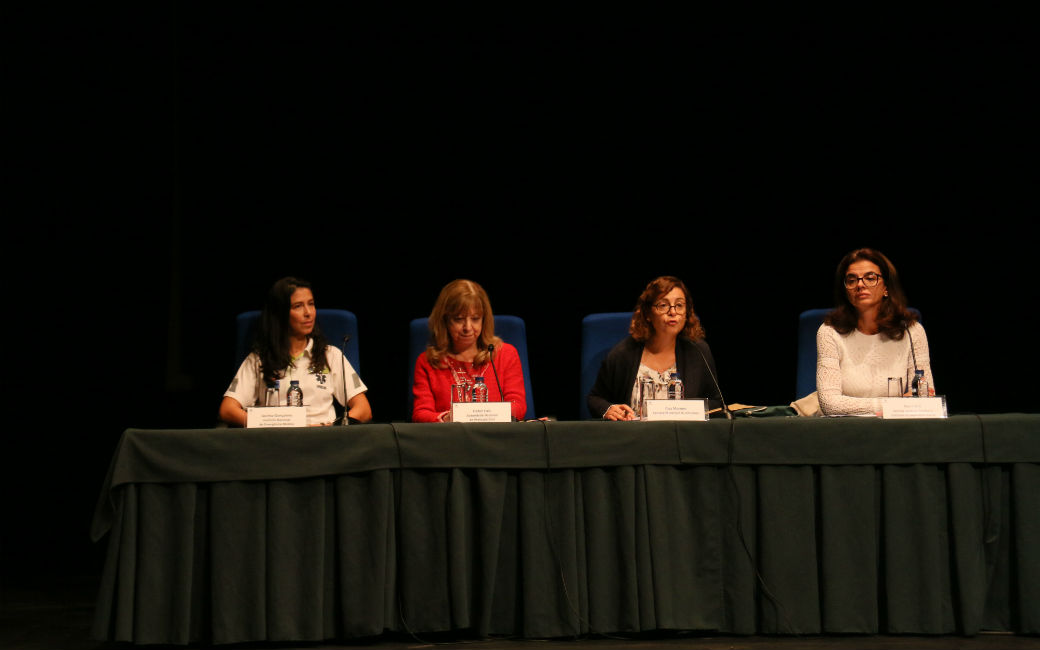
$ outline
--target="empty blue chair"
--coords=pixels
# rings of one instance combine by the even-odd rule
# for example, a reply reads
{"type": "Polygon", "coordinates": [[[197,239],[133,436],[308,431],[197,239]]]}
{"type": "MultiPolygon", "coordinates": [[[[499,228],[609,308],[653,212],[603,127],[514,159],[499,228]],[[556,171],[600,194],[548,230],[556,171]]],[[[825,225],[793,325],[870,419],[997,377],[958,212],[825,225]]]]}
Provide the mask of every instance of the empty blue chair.
{"type": "MultiPolygon", "coordinates": [[[[352,312],[338,309],[318,309],[316,316],[318,326],[331,346],[343,349],[343,337],[349,335],[350,339],[344,348],[347,359],[356,372],[360,372],[357,317],[352,312]]],[[[237,316],[236,329],[236,359],[234,367],[236,371],[251,350],[254,336],[261,312],[256,310],[241,313],[237,316]]]]}
{"type": "Polygon", "coordinates": [[[586,398],[594,383],[601,365],[610,349],[628,335],[633,312],[592,313],[582,320],[582,330],[580,400],[579,414],[582,419],[592,418],[587,406],[586,398]]]}
{"type": "MultiPolygon", "coordinates": [[[[796,378],[796,400],[816,391],[816,372],[817,358],[816,335],[819,328],[823,323],[825,316],[834,308],[826,308],[822,309],[812,309],[804,311],[799,315],[797,371],[796,378]]],[[[920,322],[921,314],[917,309],[910,308],[920,322]]]]}
{"type": "MultiPolygon", "coordinates": [[[[522,366],[526,398],[526,419],[533,419],[535,415],[533,395],[528,358],[528,350],[525,323],[523,319],[515,316],[495,314],[494,319],[495,334],[504,341],[514,346],[517,350],[522,366]]],[[[419,355],[425,351],[429,340],[428,317],[412,319],[409,328],[409,340],[408,395],[407,400],[409,417],[411,417],[413,396],[412,387],[414,383],[415,363],[419,355]]],[[[485,379],[489,384],[494,381],[494,375],[485,379]]]]}

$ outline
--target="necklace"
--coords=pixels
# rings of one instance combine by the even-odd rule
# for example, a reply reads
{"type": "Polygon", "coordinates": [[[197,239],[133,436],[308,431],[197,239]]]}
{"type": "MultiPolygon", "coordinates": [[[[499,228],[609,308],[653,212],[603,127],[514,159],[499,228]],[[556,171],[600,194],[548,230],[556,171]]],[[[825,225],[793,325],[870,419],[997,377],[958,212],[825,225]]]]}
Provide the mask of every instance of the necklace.
{"type": "Polygon", "coordinates": [[[489,364],[485,363],[480,369],[479,374],[476,367],[471,363],[454,360],[450,356],[446,356],[445,358],[452,373],[453,383],[457,384],[466,383],[475,383],[471,378],[477,376],[483,376],[483,372],[489,364]],[[466,369],[465,364],[470,366],[469,370],[466,369]]]}

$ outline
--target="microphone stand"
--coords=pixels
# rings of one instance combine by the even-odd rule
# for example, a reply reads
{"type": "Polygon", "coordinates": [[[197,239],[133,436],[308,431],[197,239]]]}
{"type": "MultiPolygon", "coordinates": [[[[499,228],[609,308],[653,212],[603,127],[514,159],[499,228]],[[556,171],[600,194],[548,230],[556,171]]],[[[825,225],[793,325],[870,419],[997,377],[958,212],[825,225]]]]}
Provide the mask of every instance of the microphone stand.
{"type": "MultiPolygon", "coordinates": [[[[907,385],[907,389],[910,390],[911,382],[915,381],[918,368],[912,335],[910,334],[909,323],[902,321],[910,343],[910,348],[915,372],[913,378],[908,380],[907,385]]],[[[914,392],[910,394],[917,394],[914,392]]]]}
{"type": "Polygon", "coordinates": [[[344,408],[343,414],[340,421],[341,425],[348,425],[349,423],[347,400],[347,389],[345,369],[346,350],[346,346],[350,338],[350,334],[345,334],[342,340],[341,347],[341,377],[344,399],[343,410],[344,408]]]}
{"type": "Polygon", "coordinates": [[[723,412],[727,420],[732,420],[733,416],[726,403],[722,394],[720,386],[715,375],[711,369],[702,350],[694,342],[694,346],[697,350],[702,358],[702,360],[712,379],[716,387],[717,392],[718,392],[723,412]]]}
{"type": "Polygon", "coordinates": [[[495,348],[494,344],[489,344],[488,347],[489,357],[499,392],[500,397],[504,402],[505,396],[497,373],[497,369],[495,365],[493,355],[495,348]]]}

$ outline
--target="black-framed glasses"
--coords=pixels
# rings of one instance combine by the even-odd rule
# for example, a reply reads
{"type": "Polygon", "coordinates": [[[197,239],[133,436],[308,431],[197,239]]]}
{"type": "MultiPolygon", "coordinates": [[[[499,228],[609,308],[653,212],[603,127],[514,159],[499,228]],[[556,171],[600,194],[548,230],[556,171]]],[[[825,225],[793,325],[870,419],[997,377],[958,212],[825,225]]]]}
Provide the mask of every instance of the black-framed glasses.
{"type": "Polygon", "coordinates": [[[876,287],[883,276],[877,273],[869,272],[860,277],[853,274],[846,275],[844,279],[844,286],[849,289],[856,287],[859,282],[862,281],[866,287],[871,288],[876,287]]]}
{"type": "Polygon", "coordinates": [[[663,301],[652,306],[657,313],[665,314],[674,309],[677,314],[684,314],[686,310],[686,306],[685,302],[680,302],[672,304],[663,301]]]}

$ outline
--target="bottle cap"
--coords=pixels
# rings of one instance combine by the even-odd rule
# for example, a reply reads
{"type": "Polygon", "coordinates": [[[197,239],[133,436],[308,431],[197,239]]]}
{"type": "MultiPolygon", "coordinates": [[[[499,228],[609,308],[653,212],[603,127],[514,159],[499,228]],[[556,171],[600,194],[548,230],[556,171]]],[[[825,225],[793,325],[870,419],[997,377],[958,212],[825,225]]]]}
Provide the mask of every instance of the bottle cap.
{"type": "Polygon", "coordinates": [[[295,386],[299,385],[299,380],[291,380],[291,386],[295,386]]]}
{"type": "Polygon", "coordinates": [[[483,383],[484,379],[484,377],[482,376],[475,376],[475,381],[479,383],[483,383]]]}

